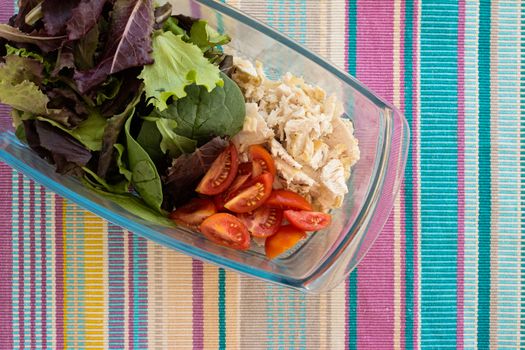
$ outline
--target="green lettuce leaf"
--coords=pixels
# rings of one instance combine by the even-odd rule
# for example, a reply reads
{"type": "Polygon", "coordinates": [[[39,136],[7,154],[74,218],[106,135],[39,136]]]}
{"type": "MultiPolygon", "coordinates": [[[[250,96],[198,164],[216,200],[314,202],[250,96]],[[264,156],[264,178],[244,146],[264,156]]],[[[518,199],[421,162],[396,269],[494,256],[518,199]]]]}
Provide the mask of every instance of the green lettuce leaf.
{"type": "Polygon", "coordinates": [[[229,36],[224,34],[220,34],[207,24],[207,22],[203,20],[197,20],[192,26],[190,32],[190,41],[197,45],[204,52],[215,46],[228,44],[231,40],[229,36]]]}
{"type": "Polygon", "coordinates": [[[161,111],[167,109],[167,101],[170,97],[181,98],[186,96],[185,87],[192,84],[200,85],[205,87],[207,91],[211,91],[217,86],[223,86],[224,83],[220,77],[218,68],[207,60],[198,46],[183,41],[180,36],[176,36],[171,32],[165,32],[155,36],[153,40],[153,50],[152,55],[154,60],[153,64],[145,66],[139,77],[144,80],[146,96],[150,98],[150,102],[161,111]]]}
{"type": "Polygon", "coordinates": [[[48,114],[47,104],[50,100],[40,89],[38,85],[43,81],[43,67],[42,63],[34,59],[11,54],[6,56],[4,64],[0,64],[0,102],[9,105],[18,110],[38,114],[48,114]]]}
{"type": "Polygon", "coordinates": [[[68,129],[61,124],[53,120],[43,117],[37,117],[38,120],[48,123],[62,130],[72,136],[87,148],[92,151],[100,151],[102,148],[102,141],[104,130],[106,125],[107,119],[103,117],[97,112],[92,112],[85,121],[81,122],[75,129],[68,129]]]}

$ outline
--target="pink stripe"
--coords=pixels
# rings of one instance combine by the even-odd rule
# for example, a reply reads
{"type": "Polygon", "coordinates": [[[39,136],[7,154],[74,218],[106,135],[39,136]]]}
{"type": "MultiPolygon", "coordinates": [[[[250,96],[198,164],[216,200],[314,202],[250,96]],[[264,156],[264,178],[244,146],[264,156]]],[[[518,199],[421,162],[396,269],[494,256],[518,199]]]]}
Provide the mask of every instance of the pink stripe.
{"type": "Polygon", "coordinates": [[[56,332],[56,343],[57,349],[64,349],[64,317],[63,313],[64,307],[64,262],[63,239],[64,230],[63,225],[63,211],[64,201],[62,197],[55,195],[55,262],[56,260],[55,268],[56,278],[55,282],[56,296],[56,318],[55,322],[56,332]]]}
{"type": "MultiPolygon", "coordinates": [[[[401,186],[399,195],[400,201],[400,249],[401,253],[400,260],[400,320],[401,324],[400,331],[400,345],[403,350],[405,347],[405,328],[404,326],[406,322],[406,297],[405,299],[406,281],[405,276],[406,258],[405,254],[406,248],[405,235],[406,237],[405,222],[405,199],[404,182],[401,186]]],[[[399,90],[400,98],[399,109],[405,114],[405,62],[404,58],[405,46],[405,0],[400,0],[400,42],[399,57],[400,61],[399,65],[400,75],[400,85],[399,90]]]]}
{"type": "MultiPolygon", "coordinates": [[[[419,141],[419,116],[418,112],[419,104],[419,82],[418,84],[419,68],[418,64],[419,60],[418,44],[419,42],[419,31],[418,33],[419,24],[418,20],[419,16],[419,0],[413,0],[413,51],[414,55],[413,62],[413,74],[412,87],[413,91],[412,112],[411,141],[411,145],[413,153],[412,160],[412,167],[413,179],[419,179],[418,157],[419,153],[418,145],[419,141]]],[[[412,214],[413,220],[413,244],[414,248],[413,265],[413,282],[414,286],[413,301],[414,306],[413,334],[418,335],[420,326],[418,316],[419,308],[419,300],[418,293],[420,282],[418,278],[419,274],[419,268],[418,263],[420,251],[419,252],[420,242],[418,238],[419,231],[417,218],[420,216],[418,199],[419,187],[419,181],[413,181],[413,196],[412,200],[414,211],[412,214]]],[[[413,340],[413,348],[419,348],[418,337],[414,335],[413,340]]]]}
{"type": "Polygon", "coordinates": [[[42,303],[41,311],[42,333],[42,348],[47,348],[47,255],[46,244],[47,240],[46,235],[46,209],[46,193],[43,187],[40,187],[40,199],[42,208],[41,213],[40,221],[41,239],[41,261],[42,273],[41,294],[43,298],[42,303]]]}
{"type": "Polygon", "coordinates": [[[464,172],[465,162],[464,158],[465,150],[465,141],[464,84],[464,46],[465,24],[465,0],[459,0],[459,7],[458,30],[458,103],[458,232],[457,273],[457,331],[456,335],[457,343],[457,349],[462,350],[464,346],[463,336],[464,326],[463,312],[464,304],[464,238],[465,234],[464,229],[464,211],[465,205],[464,182],[464,172]]]}
{"type": "Polygon", "coordinates": [[[30,181],[29,186],[29,222],[30,256],[30,308],[30,329],[31,349],[36,349],[36,292],[35,288],[36,284],[36,280],[35,279],[36,275],[35,266],[36,268],[35,259],[35,220],[35,186],[33,181],[30,181]]]}
{"type": "MultiPolygon", "coordinates": [[[[0,337],[3,345],[8,349],[13,348],[13,325],[12,314],[13,310],[12,299],[12,285],[14,281],[12,279],[12,259],[13,255],[12,242],[12,170],[5,163],[0,163],[0,316],[0,337]]],[[[3,120],[7,112],[7,108],[3,105],[0,105],[0,120],[3,120]]],[[[0,12],[0,19],[4,18],[2,14],[3,8],[0,12]]]]}
{"type": "Polygon", "coordinates": [[[204,349],[204,330],[203,289],[203,263],[199,261],[194,259],[192,262],[193,282],[192,281],[193,295],[193,349],[204,349]]]}
{"type": "Polygon", "coordinates": [[[129,349],[134,349],[134,332],[135,334],[134,325],[134,269],[134,253],[133,248],[134,234],[128,232],[128,283],[129,299],[128,320],[128,333],[129,349]]]}
{"type": "Polygon", "coordinates": [[[18,206],[19,210],[18,215],[18,257],[19,261],[18,272],[18,309],[19,327],[20,343],[19,344],[20,348],[24,348],[25,344],[25,338],[24,305],[24,243],[24,213],[20,209],[25,198],[23,198],[23,176],[20,175],[18,179],[18,191],[19,197],[18,206]]]}
{"type": "MultiPolygon", "coordinates": [[[[393,304],[394,290],[394,278],[393,248],[394,236],[393,218],[391,214],[382,233],[360,265],[358,276],[358,321],[357,338],[358,348],[367,349],[384,349],[393,347],[394,308],[393,304]]],[[[393,25],[394,11],[393,2],[380,2],[368,0],[357,0],[357,77],[373,90],[388,100],[392,101],[393,73],[393,25]]]]}
{"type": "Polygon", "coordinates": [[[198,18],[202,17],[201,14],[200,5],[197,3],[191,0],[190,1],[190,6],[191,16],[198,18]]]}

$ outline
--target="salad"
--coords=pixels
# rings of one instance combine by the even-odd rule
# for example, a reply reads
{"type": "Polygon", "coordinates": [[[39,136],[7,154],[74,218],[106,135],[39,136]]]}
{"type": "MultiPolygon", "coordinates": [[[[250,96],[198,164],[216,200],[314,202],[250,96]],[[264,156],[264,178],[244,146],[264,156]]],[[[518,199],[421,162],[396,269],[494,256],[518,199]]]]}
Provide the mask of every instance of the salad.
{"type": "Polygon", "coordinates": [[[173,14],[178,10],[168,3],[160,6],[151,0],[87,0],[57,1],[20,0],[18,13],[6,24],[0,24],[0,102],[12,106],[12,119],[17,137],[54,166],[58,173],[75,176],[87,187],[145,220],[168,226],[183,226],[203,234],[211,241],[235,249],[248,250],[253,242],[264,247],[269,259],[277,258],[311,233],[331,225],[330,210],[341,206],[348,189],[346,184],[352,167],[359,158],[359,150],[351,122],[342,116],[345,110],[336,98],[288,73],[279,80],[268,80],[260,63],[253,64],[229,52],[230,37],[215,30],[202,19],[173,14]]]}

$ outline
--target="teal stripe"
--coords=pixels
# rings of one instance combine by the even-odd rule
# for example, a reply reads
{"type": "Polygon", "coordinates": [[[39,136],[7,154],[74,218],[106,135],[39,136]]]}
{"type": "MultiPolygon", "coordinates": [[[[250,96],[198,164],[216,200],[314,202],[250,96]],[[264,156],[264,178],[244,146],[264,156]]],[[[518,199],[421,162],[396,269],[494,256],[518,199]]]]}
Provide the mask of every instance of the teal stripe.
{"type": "Polygon", "coordinates": [[[424,0],[422,4],[421,27],[421,159],[421,228],[421,347],[426,348],[456,348],[457,299],[457,189],[457,44],[458,4],[456,0],[424,0]]]}
{"type": "Polygon", "coordinates": [[[349,280],[349,342],[349,349],[352,350],[357,349],[357,316],[358,312],[357,307],[357,289],[358,273],[356,268],[350,275],[349,280]]]}
{"type": "MultiPolygon", "coordinates": [[[[413,206],[413,169],[412,165],[413,159],[413,148],[410,146],[407,158],[404,183],[405,223],[405,326],[405,345],[406,349],[413,349],[414,325],[414,251],[413,206]]],[[[404,94],[405,98],[404,103],[405,107],[404,114],[409,124],[414,128],[413,117],[413,58],[414,16],[413,1],[407,0],[405,3],[405,16],[404,20],[405,24],[404,41],[404,94]]]]}
{"type": "Polygon", "coordinates": [[[491,218],[491,138],[490,93],[490,66],[491,62],[490,53],[491,5],[490,0],[481,0],[479,12],[479,52],[478,56],[479,82],[478,88],[479,108],[478,148],[479,178],[479,187],[478,198],[479,202],[478,221],[479,242],[478,275],[478,326],[477,335],[478,348],[488,348],[490,339],[490,289],[491,281],[490,256],[491,232],[490,228],[491,218]]]}
{"type": "Polygon", "coordinates": [[[226,295],[225,284],[225,273],[224,269],[220,268],[218,272],[218,284],[219,282],[218,291],[218,296],[219,326],[219,349],[226,349],[226,330],[225,307],[225,299],[226,295]]]}
{"type": "Polygon", "coordinates": [[[348,69],[349,73],[355,76],[356,74],[356,55],[357,53],[356,48],[357,26],[357,0],[349,0],[348,30],[348,69]]]}
{"type": "MultiPolygon", "coordinates": [[[[521,77],[520,86],[520,136],[521,142],[519,152],[520,150],[520,166],[523,170],[525,166],[525,6],[521,5],[521,38],[520,49],[521,47],[520,64],[521,77]]],[[[520,247],[521,253],[521,302],[521,331],[520,342],[521,348],[525,347],[525,278],[522,276],[525,276],[525,247],[522,242],[525,242],[525,211],[522,209],[520,218],[521,220],[521,243],[520,247]]],[[[521,187],[520,191],[521,199],[521,209],[525,207],[525,172],[521,171],[521,187]]]]}
{"type": "MultiPolygon", "coordinates": [[[[349,326],[348,325],[349,336],[348,334],[349,349],[357,349],[357,292],[358,268],[356,268],[350,273],[349,280],[349,286],[348,295],[349,301],[348,320],[349,326]]],[[[349,73],[356,76],[357,49],[356,48],[357,26],[357,0],[350,0],[348,6],[349,6],[348,11],[349,11],[348,18],[348,50],[347,54],[348,68],[349,73]]]]}

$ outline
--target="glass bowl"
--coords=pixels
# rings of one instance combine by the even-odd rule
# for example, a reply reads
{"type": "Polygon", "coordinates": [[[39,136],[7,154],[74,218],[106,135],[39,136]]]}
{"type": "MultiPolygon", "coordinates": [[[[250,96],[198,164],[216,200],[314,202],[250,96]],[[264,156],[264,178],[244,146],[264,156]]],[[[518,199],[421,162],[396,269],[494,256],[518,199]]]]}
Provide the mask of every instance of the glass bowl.
{"type": "Polygon", "coordinates": [[[12,132],[5,130],[0,131],[0,159],[51,190],[92,212],[139,235],[196,258],[246,275],[307,292],[317,292],[326,291],[338,285],[356,266],[366,253],[380,233],[391,210],[402,179],[409,142],[409,129],[405,118],[394,108],[376,95],[354,78],[304,47],[260,22],[225,4],[210,0],[173,1],[175,12],[204,18],[214,27],[231,35],[233,41],[227,46],[237,54],[252,61],[259,60],[264,64],[270,76],[276,76],[288,71],[296,75],[304,77],[307,82],[321,86],[330,94],[335,94],[343,102],[347,116],[353,121],[360,148],[361,158],[353,168],[349,183],[350,193],[346,196],[342,208],[332,211],[333,223],[329,228],[312,234],[290,253],[271,261],[266,258],[262,249],[252,242],[252,250],[244,252],[222,247],[209,242],[201,235],[182,228],[169,228],[142,220],[116,204],[90,191],[74,178],[57,174],[53,167],[17,139],[12,132]]]}

